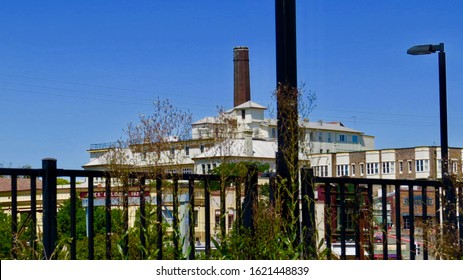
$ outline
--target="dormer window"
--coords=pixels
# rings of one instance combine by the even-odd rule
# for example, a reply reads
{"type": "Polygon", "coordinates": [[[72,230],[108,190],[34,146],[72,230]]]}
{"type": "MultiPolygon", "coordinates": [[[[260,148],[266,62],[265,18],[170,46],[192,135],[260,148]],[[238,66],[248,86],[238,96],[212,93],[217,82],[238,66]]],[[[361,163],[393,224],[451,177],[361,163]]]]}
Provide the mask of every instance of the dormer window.
{"type": "Polygon", "coordinates": [[[246,114],[245,110],[241,110],[241,116],[244,121],[246,114]]]}

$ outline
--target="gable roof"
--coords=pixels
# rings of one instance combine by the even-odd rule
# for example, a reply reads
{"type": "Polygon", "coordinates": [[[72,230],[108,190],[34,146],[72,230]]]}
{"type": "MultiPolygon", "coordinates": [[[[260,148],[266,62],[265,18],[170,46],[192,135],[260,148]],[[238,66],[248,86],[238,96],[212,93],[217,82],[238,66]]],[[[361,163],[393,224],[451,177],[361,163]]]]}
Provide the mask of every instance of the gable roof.
{"type": "Polygon", "coordinates": [[[261,109],[266,110],[267,108],[257,103],[251,101],[247,101],[247,102],[241,104],[233,108],[233,110],[236,109],[245,109],[250,108],[261,109]]]}

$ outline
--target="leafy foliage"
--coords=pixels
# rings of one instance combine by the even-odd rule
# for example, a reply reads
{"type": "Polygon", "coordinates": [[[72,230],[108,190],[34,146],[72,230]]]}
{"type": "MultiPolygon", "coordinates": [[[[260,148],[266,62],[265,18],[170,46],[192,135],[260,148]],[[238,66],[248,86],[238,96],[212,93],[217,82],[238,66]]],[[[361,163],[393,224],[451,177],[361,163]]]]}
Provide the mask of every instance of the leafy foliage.
{"type": "Polygon", "coordinates": [[[6,214],[0,211],[0,259],[6,259],[10,258],[10,252],[12,248],[12,243],[11,220],[11,216],[6,214]]]}

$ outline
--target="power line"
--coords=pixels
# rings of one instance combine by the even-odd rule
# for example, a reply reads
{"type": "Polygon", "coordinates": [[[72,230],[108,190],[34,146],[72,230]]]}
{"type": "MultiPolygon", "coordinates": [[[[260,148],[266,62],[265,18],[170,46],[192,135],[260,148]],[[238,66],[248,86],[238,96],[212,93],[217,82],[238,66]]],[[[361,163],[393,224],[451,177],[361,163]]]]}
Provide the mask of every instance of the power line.
{"type": "MultiPolygon", "coordinates": [[[[62,93],[44,92],[35,91],[20,89],[0,87],[0,89],[12,91],[22,92],[24,93],[36,95],[45,95],[62,97],[67,98],[73,98],[83,100],[94,100],[106,102],[112,102],[128,104],[137,105],[151,106],[154,101],[144,102],[139,102],[131,100],[120,100],[107,98],[103,98],[95,96],[80,96],[69,94],[62,93]]],[[[200,106],[200,108],[188,106],[188,107],[177,106],[178,108],[188,110],[201,111],[210,112],[210,109],[206,109],[205,110],[206,106],[200,106]]],[[[179,102],[174,101],[171,103],[176,103],[189,105],[191,104],[179,102]]],[[[137,99],[138,98],[131,98],[137,100],[137,99]]],[[[143,100],[148,100],[147,98],[143,100]]]]}
{"type": "MultiPolygon", "coordinates": [[[[146,90],[132,89],[115,87],[103,85],[98,85],[83,83],[66,81],[34,77],[9,74],[0,73],[0,76],[4,76],[22,78],[30,79],[35,80],[39,80],[49,82],[67,84],[71,85],[88,87],[101,88],[111,90],[123,91],[135,93],[145,93],[152,94],[158,96],[164,96],[164,94],[154,93],[156,92],[146,90]]],[[[47,88],[59,90],[77,91],[79,89],[71,89],[67,88],[46,86],[42,85],[30,84],[22,82],[3,80],[4,81],[20,85],[38,87],[43,88],[47,88]]],[[[175,96],[183,98],[183,99],[188,98],[194,99],[196,95],[181,94],[169,92],[168,96],[175,96]]],[[[110,93],[103,93],[99,92],[95,94],[115,96],[125,98],[133,98],[133,95],[126,95],[110,93]]],[[[214,99],[218,101],[223,101],[223,99],[217,97],[217,95],[208,96],[208,99],[214,99]]],[[[143,98],[148,99],[149,98],[143,98]]]]}
{"type": "MultiPolygon", "coordinates": [[[[143,93],[156,94],[152,91],[144,90],[137,90],[108,86],[58,80],[10,74],[0,73],[0,76],[13,77],[57,83],[93,88],[100,88],[108,90],[133,92],[132,96],[118,93],[97,92],[87,89],[70,88],[33,84],[21,81],[21,82],[2,79],[3,82],[27,87],[33,87],[45,89],[49,89],[62,92],[77,92],[85,95],[78,95],[66,93],[42,92],[34,90],[2,87],[0,89],[33,94],[56,96],[67,98],[72,98],[84,100],[95,100],[107,102],[113,102],[136,105],[151,105],[155,98],[141,97],[139,93],[143,93]]],[[[356,123],[373,123],[387,125],[414,126],[437,126],[438,123],[420,121],[424,119],[435,120],[439,117],[430,115],[419,115],[374,111],[351,110],[341,109],[333,109],[327,110],[316,108],[317,111],[342,112],[352,114],[356,114],[356,123]],[[377,115],[387,115],[390,119],[376,119],[369,117],[377,115]],[[418,121],[412,121],[402,118],[399,120],[391,118],[394,117],[418,118],[418,121]],[[363,118],[357,115],[370,115],[363,118]]],[[[178,108],[187,110],[208,112],[212,112],[210,99],[214,99],[217,95],[208,96],[208,102],[200,103],[183,102],[175,99],[170,99],[173,104],[179,104],[178,108]]],[[[312,118],[320,117],[326,119],[344,119],[346,116],[329,114],[317,115],[311,114],[312,118]]],[[[462,127],[463,124],[455,124],[451,122],[463,120],[463,118],[449,118],[449,127],[462,127]]],[[[189,95],[169,93],[170,96],[176,96],[180,97],[184,100],[190,98],[197,98],[197,96],[192,97],[189,95]]],[[[223,100],[217,98],[215,100],[223,100]]],[[[347,120],[342,121],[347,122],[347,120]]]]}

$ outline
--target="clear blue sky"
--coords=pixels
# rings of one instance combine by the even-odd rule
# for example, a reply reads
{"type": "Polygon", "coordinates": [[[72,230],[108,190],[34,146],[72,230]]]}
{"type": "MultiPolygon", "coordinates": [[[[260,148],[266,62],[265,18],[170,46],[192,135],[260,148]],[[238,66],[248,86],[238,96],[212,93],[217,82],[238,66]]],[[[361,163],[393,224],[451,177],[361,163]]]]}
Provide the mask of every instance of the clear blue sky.
{"type": "MultiPolygon", "coordinates": [[[[122,130],[141,113],[148,114],[152,108],[151,102],[158,97],[170,99],[176,106],[191,110],[195,120],[216,114],[218,106],[233,107],[233,46],[248,46],[250,50],[252,100],[266,106],[271,103],[271,93],[275,87],[275,44],[274,1],[262,0],[140,1],[23,1],[2,1],[0,12],[0,162],[5,167],[40,166],[42,157],[56,157],[60,168],[79,168],[87,162],[89,144],[118,140],[123,134],[122,130]]],[[[338,121],[376,137],[376,148],[394,148],[424,145],[440,145],[439,124],[437,54],[422,56],[407,56],[406,51],[412,45],[445,42],[447,58],[449,141],[450,146],[463,147],[463,0],[326,1],[322,0],[297,1],[298,79],[318,95],[317,107],[311,116],[312,120],[338,121]]]]}

